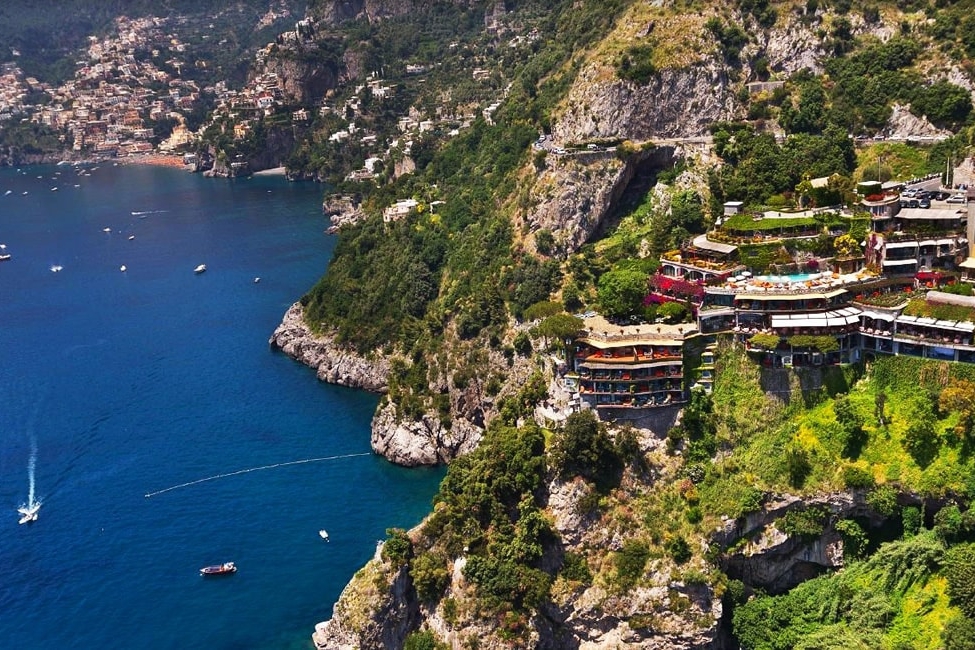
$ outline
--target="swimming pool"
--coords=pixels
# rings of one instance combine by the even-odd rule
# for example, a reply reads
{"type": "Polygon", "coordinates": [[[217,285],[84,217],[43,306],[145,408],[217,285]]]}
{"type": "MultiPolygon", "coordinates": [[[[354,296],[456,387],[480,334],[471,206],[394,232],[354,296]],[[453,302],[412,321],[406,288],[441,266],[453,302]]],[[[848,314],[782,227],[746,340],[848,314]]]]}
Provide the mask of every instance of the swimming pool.
{"type": "Polygon", "coordinates": [[[822,275],[821,273],[807,273],[805,274],[777,275],[767,275],[755,276],[754,280],[761,282],[766,282],[774,284],[804,283],[805,282],[819,279],[822,275]]]}

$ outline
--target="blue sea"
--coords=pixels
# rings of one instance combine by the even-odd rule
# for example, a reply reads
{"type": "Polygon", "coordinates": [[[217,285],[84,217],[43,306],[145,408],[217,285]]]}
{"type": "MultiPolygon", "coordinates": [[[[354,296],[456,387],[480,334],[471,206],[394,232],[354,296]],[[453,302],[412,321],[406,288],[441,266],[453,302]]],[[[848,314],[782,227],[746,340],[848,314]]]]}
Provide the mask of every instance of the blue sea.
{"type": "Polygon", "coordinates": [[[96,167],[50,166],[0,170],[0,241],[13,259],[0,263],[0,648],[177,648],[181,649],[310,648],[314,623],[328,618],[343,585],[374,553],[387,528],[415,526],[427,511],[443,471],[402,469],[369,452],[369,422],[378,397],[318,382],[313,371],[268,348],[268,338],[285,312],[325,271],[334,243],[320,209],[321,187],[272,177],[233,180],[207,179],[177,169],[109,164],[96,167]],[[27,501],[32,481],[42,505],[37,522],[18,526],[17,508],[27,501]],[[201,566],[233,560],[240,569],[233,576],[202,578],[201,566]]]}

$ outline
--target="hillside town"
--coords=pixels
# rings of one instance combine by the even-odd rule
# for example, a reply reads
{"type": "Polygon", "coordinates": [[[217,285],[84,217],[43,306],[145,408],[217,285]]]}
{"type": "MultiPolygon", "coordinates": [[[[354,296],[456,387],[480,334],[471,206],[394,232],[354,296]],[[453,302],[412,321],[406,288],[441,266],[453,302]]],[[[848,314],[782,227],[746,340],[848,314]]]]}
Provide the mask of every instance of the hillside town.
{"type": "MultiPolygon", "coordinates": [[[[344,95],[324,87],[311,94],[300,88],[301,79],[282,79],[279,60],[295,54],[312,55],[320,50],[312,22],[302,18],[254,53],[247,78],[238,88],[226,78],[205,84],[199,80],[213,77],[214,63],[199,52],[215,33],[214,24],[191,25],[179,17],[116,18],[112,32],[103,37],[89,36],[87,48],[77,56],[73,78],[55,85],[24,74],[13,50],[13,59],[0,64],[0,124],[28,123],[52,129],[62,144],[63,159],[107,159],[149,154],[174,155],[201,171],[213,165],[213,155],[197,156],[205,133],[213,140],[238,144],[250,139],[258,123],[305,128],[317,119],[328,122],[328,142],[338,147],[353,144],[363,152],[361,166],[346,173],[345,181],[372,181],[386,171],[400,173],[412,171],[409,155],[415,142],[436,129],[443,137],[455,136],[481,113],[489,123],[506,93],[490,93],[491,74],[477,55],[469,78],[483,86],[486,100],[469,104],[459,110],[440,105],[430,114],[412,105],[398,113],[392,130],[370,127],[363,118],[394,99],[403,89],[374,71],[344,95]]],[[[232,148],[225,167],[229,175],[247,174],[257,170],[232,148]]],[[[406,63],[405,77],[421,85],[436,66],[406,63]]],[[[516,34],[507,42],[510,48],[530,46],[539,37],[536,29],[524,35],[516,34]]],[[[258,28],[288,16],[270,12],[258,28]]],[[[219,160],[221,146],[212,152],[219,160]]]]}
{"type": "Polygon", "coordinates": [[[201,90],[194,81],[179,77],[183,67],[189,64],[180,56],[187,48],[165,19],[153,17],[133,19],[121,17],[116,20],[116,32],[101,39],[90,37],[87,49],[77,61],[74,78],[56,86],[25,76],[15,62],[4,63],[0,93],[0,119],[27,120],[53,128],[63,133],[65,148],[76,155],[91,154],[102,158],[152,152],[163,131],[170,136],[164,143],[164,149],[170,149],[189,141],[190,136],[182,126],[184,115],[200,106],[201,90]],[[174,122],[177,126],[155,130],[164,121],[174,122]]]}
{"type": "Polygon", "coordinates": [[[66,158],[109,158],[151,153],[175,153],[190,149],[205,126],[202,122],[211,108],[222,107],[243,117],[234,137],[243,137],[249,129],[249,121],[269,114],[285,101],[275,74],[258,74],[241,89],[235,89],[225,80],[202,87],[193,77],[202,77],[210,62],[195,57],[195,45],[208,40],[213,24],[202,27],[202,33],[193,33],[194,45],[180,37],[181,19],[156,17],[128,18],[123,16],[116,19],[113,32],[102,38],[90,35],[88,46],[75,62],[74,77],[57,86],[24,74],[16,59],[0,64],[0,122],[29,122],[55,129],[63,143],[66,158]],[[187,123],[191,115],[195,124],[187,123]]]}

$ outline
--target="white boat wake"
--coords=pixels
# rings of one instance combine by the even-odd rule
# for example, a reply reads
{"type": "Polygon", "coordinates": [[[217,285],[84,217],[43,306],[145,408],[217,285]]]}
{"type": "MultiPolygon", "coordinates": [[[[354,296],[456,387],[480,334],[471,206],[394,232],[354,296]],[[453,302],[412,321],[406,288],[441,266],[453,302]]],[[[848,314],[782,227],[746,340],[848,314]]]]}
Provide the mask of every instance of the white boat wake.
{"type": "Polygon", "coordinates": [[[35,486],[35,472],[37,456],[37,447],[36,438],[32,435],[30,439],[30,454],[28,462],[28,471],[29,487],[27,503],[17,509],[18,513],[22,515],[18,523],[23,524],[36,521],[38,517],[38,512],[42,504],[36,497],[35,486]]]}

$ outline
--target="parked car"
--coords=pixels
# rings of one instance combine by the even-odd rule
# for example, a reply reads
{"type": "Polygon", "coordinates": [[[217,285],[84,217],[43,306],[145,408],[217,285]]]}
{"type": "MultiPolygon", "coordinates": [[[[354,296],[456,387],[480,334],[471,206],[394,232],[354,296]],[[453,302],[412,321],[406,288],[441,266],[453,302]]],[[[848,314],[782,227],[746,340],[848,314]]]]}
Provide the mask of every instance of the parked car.
{"type": "Polygon", "coordinates": [[[964,194],[956,194],[946,199],[946,203],[959,204],[963,204],[967,203],[967,196],[964,194]]]}
{"type": "Polygon", "coordinates": [[[927,198],[923,198],[918,201],[918,207],[926,209],[931,207],[931,203],[929,199],[927,198]]]}

